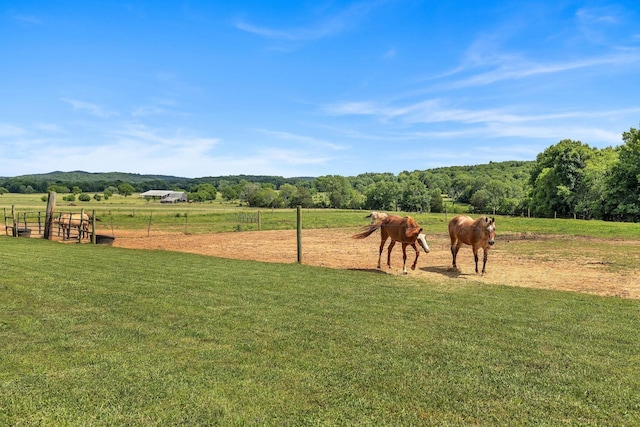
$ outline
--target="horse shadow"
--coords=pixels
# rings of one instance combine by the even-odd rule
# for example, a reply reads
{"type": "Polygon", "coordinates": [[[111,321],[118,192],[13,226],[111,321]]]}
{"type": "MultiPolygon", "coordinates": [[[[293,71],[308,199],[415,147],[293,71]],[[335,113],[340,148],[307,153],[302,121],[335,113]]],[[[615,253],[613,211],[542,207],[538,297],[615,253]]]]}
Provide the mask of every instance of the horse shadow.
{"type": "Polygon", "coordinates": [[[462,275],[462,273],[459,269],[455,269],[451,267],[433,266],[429,267],[420,268],[420,270],[427,272],[435,273],[440,274],[446,276],[450,278],[456,278],[462,275]]]}

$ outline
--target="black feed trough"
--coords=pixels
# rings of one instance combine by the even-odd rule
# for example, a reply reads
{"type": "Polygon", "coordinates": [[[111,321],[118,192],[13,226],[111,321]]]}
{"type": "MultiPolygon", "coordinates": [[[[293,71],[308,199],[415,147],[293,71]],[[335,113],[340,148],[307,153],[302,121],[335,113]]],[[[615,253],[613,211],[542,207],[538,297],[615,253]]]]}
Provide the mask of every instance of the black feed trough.
{"type": "Polygon", "coordinates": [[[27,228],[22,228],[24,229],[17,229],[17,236],[20,237],[30,237],[31,235],[31,229],[27,228]]]}
{"type": "Polygon", "coordinates": [[[115,238],[114,236],[104,235],[97,234],[95,237],[96,243],[97,244],[101,244],[112,245],[115,238]]]}

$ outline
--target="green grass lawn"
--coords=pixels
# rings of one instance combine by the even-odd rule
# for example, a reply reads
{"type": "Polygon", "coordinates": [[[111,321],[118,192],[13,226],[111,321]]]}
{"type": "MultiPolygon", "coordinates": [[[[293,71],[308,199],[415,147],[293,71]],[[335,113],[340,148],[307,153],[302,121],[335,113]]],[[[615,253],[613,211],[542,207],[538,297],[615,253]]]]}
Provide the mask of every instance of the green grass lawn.
{"type": "Polygon", "coordinates": [[[0,236],[2,271],[0,278],[0,425],[493,425],[640,425],[640,301],[579,294],[450,281],[436,286],[418,279],[365,272],[326,269],[295,264],[274,264],[222,259],[173,252],[128,250],[106,246],[63,244],[37,239],[17,239],[0,236]]]}

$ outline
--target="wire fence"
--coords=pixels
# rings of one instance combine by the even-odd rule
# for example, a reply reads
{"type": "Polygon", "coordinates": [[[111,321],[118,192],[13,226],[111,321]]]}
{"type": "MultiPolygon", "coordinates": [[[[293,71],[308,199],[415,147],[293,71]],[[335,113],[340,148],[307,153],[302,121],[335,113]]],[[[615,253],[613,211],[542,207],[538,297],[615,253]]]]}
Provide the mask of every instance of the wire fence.
{"type": "MultiPolygon", "coordinates": [[[[112,208],[92,210],[88,213],[96,222],[74,222],[74,226],[65,227],[62,221],[53,221],[51,229],[52,239],[86,242],[91,241],[91,234],[123,238],[134,238],[179,234],[197,234],[270,230],[295,230],[297,226],[296,209],[273,209],[259,210],[241,207],[209,210],[200,208],[190,209],[186,206],[182,209],[170,209],[112,208]]],[[[370,223],[369,210],[302,209],[302,227],[311,229],[348,227],[357,228],[370,223]]],[[[46,212],[34,209],[17,211],[13,208],[4,208],[5,234],[21,237],[44,237],[46,218],[46,212]]],[[[450,212],[441,214],[415,213],[395,213],[402,215],[411,215],[417,218],[420,222],[443,217],[445,221],[456,214],[450,212]]],[[[54,213],[54,219],[65,215],[73,219],[79,219],[82,211],[66,211],[54,213]]],[[[534,218],[529,211],[521,211],[509,216],[516,217],[534,218]]],[[[584,219],[577,215],[556,215],[550,218],[563,219],[584,219]]],[[[494,212],[486,212],[490,217],[494,212]]],[[[480,213],[470,213],[472,217],[480,213]]]]}

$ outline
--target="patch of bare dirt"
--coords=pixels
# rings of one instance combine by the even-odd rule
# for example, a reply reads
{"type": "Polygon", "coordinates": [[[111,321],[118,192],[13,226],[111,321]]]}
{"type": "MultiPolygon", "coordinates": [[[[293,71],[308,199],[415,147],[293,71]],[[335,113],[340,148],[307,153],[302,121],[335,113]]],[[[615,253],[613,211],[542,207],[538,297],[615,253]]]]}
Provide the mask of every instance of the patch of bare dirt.
{"type": "MultiPolygon", "coordinates": [[[[416,253],[411,248],[407,248],[407,262],[410,276],[423,278],[427,281],[443,282],[452,280],[471,281],[492,284],[582,292],[606,296],[640,299],[640,275],[638,269],[631,271],[612,272],[610,260],[606,259],[606,253],[577,254],[570,259],[554,259],[553,255],[547,256],[518,256],[514,246],[523,241],[534,241],[541,237],[529,234],[500,236],[489,254],[486,274],[482,276],[475,273],[471,248],[463,245],[458,256],[458,272],[451,269],[451,257],[448,237],[444,235],[429,235],[430,254],[420,253],[416,270],[409,270],[416,253]]],[[[180,234],[164,234],[147,236],[147,232],[116,231],[114,245],[118,247],[179,251],[219,257],[282,263],[297,263],[297,239],[295,230],[281,231],[237,232],[190,235],[180,234]]],[[[302,264],[340,269],[378,271],[402,276],[402,248],[397,244],[392,253],[390,270],[386,265],[386,246],[382,258],[382,269],[376,270],[380,240],[378,233],[364,240],[355,240],[350,237],[357,231],[350,229],[316,229],[302,231],[302,264]]],[[[623,241],[636,258],[640,252],[640,241],[623,241]]]]}

